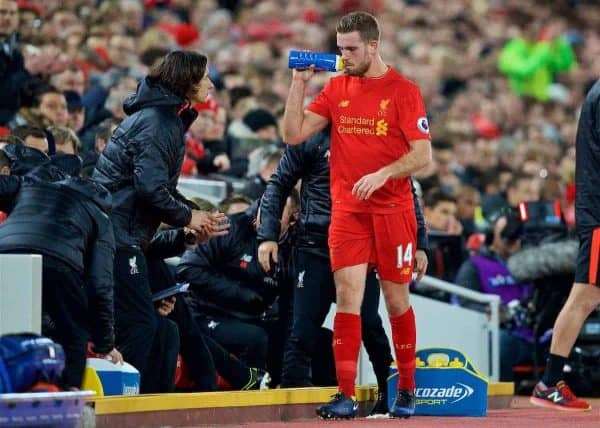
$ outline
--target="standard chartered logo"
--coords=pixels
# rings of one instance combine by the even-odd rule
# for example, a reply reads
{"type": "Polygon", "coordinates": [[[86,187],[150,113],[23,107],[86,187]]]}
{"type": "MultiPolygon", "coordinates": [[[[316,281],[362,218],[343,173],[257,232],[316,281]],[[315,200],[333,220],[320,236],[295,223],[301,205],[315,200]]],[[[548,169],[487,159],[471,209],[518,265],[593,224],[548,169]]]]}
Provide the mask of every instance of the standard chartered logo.
{"type": "Polygon", "coordinates": [[[374,118],[362,117],[354,117],[341,115],[339,118],[339,124],[336,130],[341,134],[370,135],[383,136],[387,136],[388,128],[388,124],[385,120],[381,119],[376,122],[374,118]]]}
{"type": "Polygon", "coordinates": [[[382,120],[377,121],[376,131],[376,135],[379,136],[381,135],[386,136],[387,134],[388,128],[388,124],[384,121],[386,120],[380,119],[382,120]]]}
{"type": "Polygon", "coordinates": [[[457,383],[451,387],[429,388],[416,388],[415,394],[416,398],[416,404],[440,405],[448,403],[453,404],[458,402],[470,396],[474,393],[474,389],[471,387],[462,383],[457,383]]]}

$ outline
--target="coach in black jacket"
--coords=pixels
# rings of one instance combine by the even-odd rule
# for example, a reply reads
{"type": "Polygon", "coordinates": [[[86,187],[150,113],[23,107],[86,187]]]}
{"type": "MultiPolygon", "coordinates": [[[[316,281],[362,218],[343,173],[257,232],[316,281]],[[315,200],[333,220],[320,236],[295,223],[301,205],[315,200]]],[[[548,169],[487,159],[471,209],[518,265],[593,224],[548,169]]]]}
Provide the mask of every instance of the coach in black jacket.
{"type": "MultiPolygon", "coordinates": [[[[256,202],[244,212],[231,216],[231,227],[229,235],[209,241],[196,247],[193,252],[189,251],[184,254],[177,270],[178,279],[190,283],[194,299],[194,310],[201,315],[200,323],[208,328],[209,335],[231,352],[238,354],[249,366],[264,369],[267,355],[268,338],[267,333],[260,324],[261,316],[274,301],[279,292],[279,276],[275,271],[265,272],[261,267],[256,257],[257,248],[256,229],[255,225],[257,206],[256,202]]],[[[296,192],[295,197],[286,198],[288,202],[284,211],[284,229],[286,229],[292,211],[298,208],[298,197],[296,192]]]]}
{"type": "Polygon", "coordinates": [[[43,258],[42,282],[43,286],[43,310],[49,313],[56,326],[55,338],[66,351],[66,365],[63,374],[63,386],[80,388],[85,367],[87,342],[91,333],[94,353],[109,354],[113,362],[122,361],[122,357],[114,347],[113,288],[113,267],[114,241],[111,223],[107,214],[110,209],[111,199],[107,190],[100,185],[83,179],[66,177],[47,163],[34,169],[25,177],[12,176],[0,176],[0,209],[10,214],[0,226],[0,253],[42,254],[43,258]],[[44,181],[40,178],[60,180],[54,182],[44,181]]]}
{"type": "Polygon", "coordinates": [[[197,115],[189,104],[204,102],[213,86],[208,76],[207,58],[199,53],[188,51],[176,51],[168,54],[159,67],[139,83],[136,93],[125,101],[124,110],[128,115],[115,131],[98,160],[92,177],[112,192],[113,202],[112,220],[116,239],[115,270],[115,311],[117,342],[126,360],[138,369],[142,377],[142,393],[159,392],[145,389],[144,375],[153,368],[148,365],[151,348],[156,331],[157,316],[153,308],[144,251],[162,221],[177,228],[186,226],[197,231],[206,238],[223,232],[226,227],[218,224],[226,218],[221,215],[190,209],[186,200],[176,190],[185,149],[184,134],[197,115]]]}
{"type": "MultiPolygon", "coordinates": [[[[301,196],[301,210],[294,262],[297,277],[294,292],[292,331],[286,345],[282,375],[282,386],[291,387],[310,385],[309,370],[318,332],[335,297],[335,289],[329,260],[328,231],[331,213],[329,151],[330,146],[329,129],[327,128],[303,144],[295,146],[288,146],[278,168],[269,181],[262,200],[260,225],[258,229],[259,249],[258,254],[262,267],[269,270],[279,234],[279,220],[285,198],[298,181],[302,179],[301,196]]],[[[376,374],[380,395],[375,412],[387,413],[386,391],[389,364],[393,361],[388,341],[378,314],[379,298],[379,288],[374,273],[367,277],[367,285],[361,313],[363,340],[376,374]]],[[[418,200],[413,187],[414,202],[418,228],[417,247],[423,249],[428,247],[424,221],[418,200]]],[[[418,265],[415,270],[425,273],[427,261],[424,252],[420,252],[418,265]]]]}

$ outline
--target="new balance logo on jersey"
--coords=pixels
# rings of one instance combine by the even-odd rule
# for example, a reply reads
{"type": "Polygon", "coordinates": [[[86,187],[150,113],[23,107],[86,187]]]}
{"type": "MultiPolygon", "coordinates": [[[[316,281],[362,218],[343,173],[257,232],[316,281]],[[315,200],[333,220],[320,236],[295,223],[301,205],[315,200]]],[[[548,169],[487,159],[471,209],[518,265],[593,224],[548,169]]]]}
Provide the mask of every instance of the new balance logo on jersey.
{"type": "Polygon", "coordinates": [[[299,273],[297,283],[297,288],[303,288],[304,286],[303,281],[304,283],[305,270],[304,270],[299,273]]]}
{"type": "Polygon", "coordinates": [[[139,274],[139,270],[137,264],[137,260],[136,256],[133,256],[133,257],[129,259],[130,273],[132,275],[139,274]]]}
{"type": "Polygon", "coordinates": [[[338,105],[339,107],[344,108],[349,106],[349,100],[342,100],[338,105]]]}

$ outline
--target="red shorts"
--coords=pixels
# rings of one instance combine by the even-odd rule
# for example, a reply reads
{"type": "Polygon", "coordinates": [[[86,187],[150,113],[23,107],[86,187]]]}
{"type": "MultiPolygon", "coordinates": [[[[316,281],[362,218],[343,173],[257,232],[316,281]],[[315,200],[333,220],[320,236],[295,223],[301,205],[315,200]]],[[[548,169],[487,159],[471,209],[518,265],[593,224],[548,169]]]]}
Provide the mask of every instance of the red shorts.
{"type": "Polygon", "coordinates": [[[342,268],[367,263],[371,266],[376,266],[380,279],[401,283],[407,283],[411,281],[413,272],[417,227],[414,210],[408,210],[403,212],[390,214],[376,214],[349,212],[333,210],[329,232],[329,242],[331,265],[334,272],[342,268]]]}

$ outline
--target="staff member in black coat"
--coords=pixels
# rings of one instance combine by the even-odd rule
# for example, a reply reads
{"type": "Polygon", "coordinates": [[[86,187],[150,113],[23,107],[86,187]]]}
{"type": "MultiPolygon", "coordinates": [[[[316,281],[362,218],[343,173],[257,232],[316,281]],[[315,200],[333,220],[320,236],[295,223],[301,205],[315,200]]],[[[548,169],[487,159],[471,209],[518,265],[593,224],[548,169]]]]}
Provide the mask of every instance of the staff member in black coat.
{"type": "Polygon", "coordinates": [[[185,199],[176,189],[185,150],[184,135],[197,114],[189,105],[205,101],[213,85],[208,76],[207,57],[196,52],[176,51],[168,54],[160,65],[141,81],[135,93],[124,102],[124,111],[128,115],[115,131],[98,160],[92,177],[112,192],[113,202],[112,219],[116,241],[115,268],[115,311],[117,342],[126,360],[138,369],[142,377],[141,392],[156,392],[144,390],[146,370],[153,370],[149,365],[149,356],[156,329],[156,315],[153,307],[144,251],[162,221],[175,227],[186,226],[197,231],[205,238],[226,233],[227,224],[225,215],[191,209],[185,199]]]}
{"type": "MultiPolygon", "coordinates": [[[[178,280],[189,282],[194,298],[194,309],[200,316],[200,324],[206,328],[209,335],[225,348],[239,356],[249,366],[265,369],[267,364],[267,354],[269,347],[269,336],[261,321],[261,317],[267,308],[272,304],[279,293],[279,276],[275,271],[265,272],[261,267],[256,257],[257,246],[256,229],[257,201],[244,212],[231,216],[231,229],[229,235],[198,245],[193,252],[187,251],[183,256],[177,270],[178,280]]],[[[286,231],[294,212],[299,210],[299,199],[297,193],[288,197],[282,217],[282,234],[286,231]]],[[[279,374],[269,366],[270,373],[277,379],[279,374]]]]}
{"type": "MultiPolygon", "coordinates": [[[[294,387],[311,385],[309,375],[311,360],[316,350],[317,336],[332,303],[335,299],[335,289],[329,258],[328,241],[328,230],[331,213],[329,151],[330,143],[328,127],[301,145],[287,147],[279,166],[269,181],[263,197],[258,238],[261,242],[258,248],[258,259],[265,270],[270,270],[273,261],[277,261],[278,247],[277,240],[280,228],[279,220],[285,199],[298,180],[302,180],[301,195],[301,213],[299,221],[297,239],[293,256],[296,279],[294,286],[292,329],[285,348],[282,375],[282,387],[294,387]]],[[[379,300],[379,289],[375,274],[368,275],[361,315],[364,344],[373,365],[379,388],[379,397],[371,414],[387,414],[387,378],[390,364],[393,360],[388,340],[378,314],[379,300]]],[[[418,226],[417,247],[422,250],[428,246],[423,216],[413,187],[414,200],[418,226]]],[[[419,280],[427,269],[427,258],[424,251],[417,251],[415,272],[419,272],[419,280]]]]}
{"type": "MultiPolygon", "coordinates": [[[[80,388],[85,368],[87,344],[90,334],[94,352],[109,356],[113,362],[122,362],[122,356],[114,347],[113,288],[113,267],[114,241],[112,227],[107,213],[110,209],[111,199],[107,190],[100,185],[83,179],[65,176],[47,163],[29,172],[27,176],[0,176],[0,209],[10,214],[0,226],[0,253],[10,253],[39,254],[43,255],[42,280],[43,310],[49,313],[56,326],[55,338],[64,348],[66,355],[66,363],[62,381],[65,388],[73,387],[80,388]],[[40,178],[60,180],[55,182],[45,181],[40,178]]],[[[0,152],[0,158],[5,159],[4,152],[0,152]]],[[[24,147],[16,151],[28,149],[24,147]]]]}

